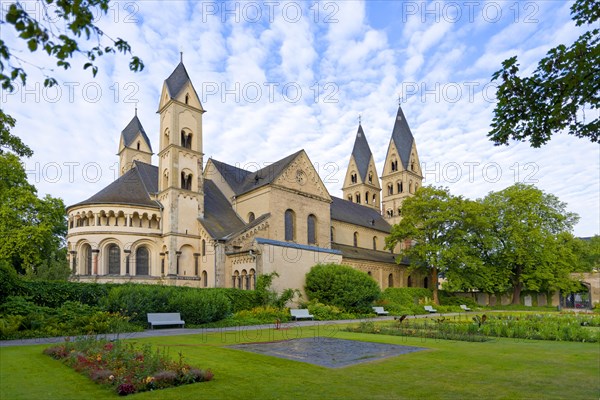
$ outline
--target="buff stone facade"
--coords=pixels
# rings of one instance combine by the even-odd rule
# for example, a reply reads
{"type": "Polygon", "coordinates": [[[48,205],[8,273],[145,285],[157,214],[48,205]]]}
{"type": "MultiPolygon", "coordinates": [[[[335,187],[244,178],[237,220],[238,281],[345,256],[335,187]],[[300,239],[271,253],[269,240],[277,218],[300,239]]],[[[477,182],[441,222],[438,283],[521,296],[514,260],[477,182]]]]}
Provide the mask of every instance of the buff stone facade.
{"type": "Polygon", "coordinates": [[[405,198],[412,195],[422,183],[416,143],[400,106],[395,119],[382,175],[378,176],[374,159],[363,129],[359,123],[342,190],[343,199],[330,195],[305,151],[300,150],[258,171],[248,171],[214,159],[204,162],[202,120],[205,112],[184,65],[180,63],[163,84],[158,109],[160,121],[158,167],[150,163],[154,150],[137,114],[121,133],[119,145],[120,177],[90,198],[67,208],[69,227],[67,238],[70,264],[74,280],[117,283],[134,282],[199,287],[234,287],[253,290],[258,275],[273,272],[280,274],[274,283],[274,289],[303,288],[305,274],[316,264],[322,262],[344,263],[367,273],[382,287],[428,286],[427,278],[408,271],[406,263],[396,263],[398,249],[384,250],[386,236],[401,217],[399,208],[405,198]]]}

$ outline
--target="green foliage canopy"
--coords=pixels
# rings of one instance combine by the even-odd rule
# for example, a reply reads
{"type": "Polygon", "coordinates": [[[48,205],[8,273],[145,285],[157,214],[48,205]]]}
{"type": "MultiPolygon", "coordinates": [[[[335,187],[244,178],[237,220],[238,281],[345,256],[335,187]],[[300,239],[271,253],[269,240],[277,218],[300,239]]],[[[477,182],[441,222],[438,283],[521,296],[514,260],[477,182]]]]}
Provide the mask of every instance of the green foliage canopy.
{"type": "Polygon", "coordinates": [[[63,277],[69,273],[66,267],[66,255],[64,251],[64,240],[67,230],[67,223],[65,215],[65,207],[62,200],[47,195],[43,198],[38,198],[36,188],[27,182],[26,173],[18,157],[11,153],[0,154],[0,261],[5,261],[11,264],[19,273],[32,275],[45,274],[57,278],[63,277]]]}
{"type": "Polygon", "coordinates": [[[570,232],[578,219],[577,215],[566,210],[566,205],[555,196],[544,192],[532,186],[518,183],[499,192],[492,192],[483,199],[472,201],[453,196],[444,188],[423,187],[412,197],[403,201],[402,212],[403,218],[400,223],[392,227],[392,232],[385,242],[389,248],[408,239],[412,240],[412,246],[402,250],[402,255],[410,258],[412,267],[430,271],[432,277],[434,302],[439,305],[437,297],[437,275],[442,274],[448,279],[447,288],[451,290],[468,290],[475,289],[490,293],[507,291],[513,288],[513,302],[518,304],[522,289],[543,292],[555,290],[571,291],[577,286],[569,274],[578,268],[578,243],[570,232]]]}
{"type": "Polygon", "coordinates": [[[502,68],[493,74],[492,81],[500,80],[492,128],[487,137],[497,145],[508,144],[509,139],[524,141],[529,140],[532,147],[539,147],[548,142],[553,134],[565,130],[570,134],[580,138],[587,138],[594,143],[600,140],[600,118],[592,110],[591,117],[583,112],[585,108],[598,109],[600,105],[600,30],[597,25],[600,14],[600,3],[596,0],[576,0],[571,7],[572,18],[578,26],[595,24],[595,28],[584,33],[572,44],[568,47],[562,44],[548,51],[546,57],[539,61],[537,68],[530,77],[519,77],[519,66],[516,55],[502,62],[502,68]]]}
{"type": "MultiPolygon", "coordinates": [[[[114,39],[106,35],[94,22],[97,15],[105,15],[109,12],[110,0],[67,1],[61,0],[34,1],[33,13],[30,3],[26,9],[24,2],[10,2],[4,14],[4,19],[1,23],[12,27],[20,39],[26,41],[28,50],[33,53],[40,50],[56,60],[56,65],[65,69],[71,68],[70,59],[76,54],[82,54],[86,59],[83,69],[90,68],[94,77],[98,70],[96,63],[98,58],[106,54],[119,52],[125,54],[131,54],[131,46],[121,38],[114,39]],[[81,39],[94,42],[95,46],[88,48],[81,48],[81,39]],[[107,39],[111,43],[107,45],[102,44],[103,39],[107,39]]],[[[4,39],[0,38],[0,81],[2,88],[12,90],[14,86],[14,81],[18,79],[25,85],[27,74],[22,64],[35,65],[15,55],[13,51],[4,39]]],[[[138,56],[132,56],[129,66],[132,71],[141,71],[145,66],[138,56]]],[[[51,86],[57,83],[55,79],[46,75],[45,86],[51,86]]]]}
{"type": "Polygon", "coordinates": [[[421,187],[415,195],[405,200],[402,206],[402,220],[392,227],[391,233],[386,239],[386,248],[392,248],[408,239],[412,240],[412,245],[401,250],[401,257],[409,257],[411,264],[411,268],[425,271],[430,273],[433,291],[433,300],[435,304],[439,304],[438,293],[438,273],[446,274],[453,270],[471,268],[478,270],[481,264],[478,258],[474,256],[467,240],[467,223],[469,219],[463,198],[454,196],[449,193],[448,189],[431,187],[421,187]]]}
{"type": "Polygon", "coordinates": [[[572,288],[573,283],[568,275],[573,271],[576,260],[570,246],[573,237],[570,233],[578,219],[577,215],[566,210],[567,205],[552,194],[548,194],[530,185],[518,183],[498,192],[492,192],[481,201],[489,212],[490,230],[488,234],[493,242],[493,251],[489,257],[489,262],[502,268],[507,273],[510,285],[513,289],[513,303],[518,304],[521,289],[525,288],[536,291],[545,291],[561,289],[568,290],[572,288]]]}

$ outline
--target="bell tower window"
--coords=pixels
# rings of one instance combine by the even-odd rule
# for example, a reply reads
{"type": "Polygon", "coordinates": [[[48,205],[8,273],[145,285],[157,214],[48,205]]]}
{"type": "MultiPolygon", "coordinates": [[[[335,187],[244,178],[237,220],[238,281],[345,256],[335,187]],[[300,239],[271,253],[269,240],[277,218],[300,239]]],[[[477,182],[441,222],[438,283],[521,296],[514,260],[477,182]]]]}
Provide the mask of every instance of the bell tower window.
{"type": "Polygon", "coordinates": [[[192,174],[186,174],[185,172],[181,172],[181,188],[185,190],[192,190],[192,174]]]}
{"type": "Polygon", "coordinates": [[[191,149],[192,141],[192,134],[190,133],[188,133],[183,130],[181,132],[181,146],[188,149],[191,149]]]}

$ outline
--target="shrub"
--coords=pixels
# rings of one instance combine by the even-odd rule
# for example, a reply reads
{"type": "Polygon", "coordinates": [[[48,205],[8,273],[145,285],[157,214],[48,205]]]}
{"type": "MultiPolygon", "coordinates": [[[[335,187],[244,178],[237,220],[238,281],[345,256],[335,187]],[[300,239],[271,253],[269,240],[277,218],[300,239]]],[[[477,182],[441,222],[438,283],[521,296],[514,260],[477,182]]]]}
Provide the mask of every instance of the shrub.
{"type": "Polygon", "coordinates": [[[28,298],[20,296],[9,296],[0,307],[0,314],[17,315],[23,316],[35,313],[48,313],[52,310],[50,308],[46,307],[39,306],[35,304],[28,298]]]}
{"type": "Polygon", "coordinates": [[[308,296],[309,300],[316,300],[324,304],[333,305],[352,312],[370,312],[373,302],[379,298],[381,292],[377,283],[365,273],[354,269],[348,266],[333,264],[317,264],[310,270],[306,276],[306,284],[305,289],[308,296]]]}
{"type": "Polygon", "coordinates": [[[272,323],[277,320],[282,321],[289,321],[291,318],[289,311],[286,309],[282,309],[270,306],[263,307],[257,307],[251,310],[243,310],[234,314],[233,318],[241,324],[272,323]]]}
{"type": "Polygon", "coordinates": [[[440,304],[444,306],[459,306],[463,304],[470,308],[480,307],[474,299],[470,297],[457,296],[451,293],[443,291],[439,291],[440,304]]]}
{"type": "Polygon", "coordinates": [[[133,322],[143,325],[147,323],[147,313],[174,312],[180,312],[183,320],[190,324],[198,324],[215,321],[224,318],[231,313],[231,301],[223,289],[202,289],[152,285],[128,284],[113,287],[103,302],[105,309],[112,312],[121,312],[131,318],[133,322]]]}
{"type": "Polygon", "coordinates": [[[231,303],[231,311],[235,313],[242,310],[250,310],[261,305],[259,299],[257,298],[256,291],[252,290],[245,290],[234,288],[223,288],[219,289],[211,289],[224,293],[228,297],[231,303]]]}
{"type": "Polygon", "coordinates": [[[418,304],[427,298],[431,299],[433,296],[432,290],[423,288],[386,288],[382,294],[381,299],[388,302],[396,306],[410,308],[413,306],[418,304]]]}
{"type": "Polygon", "coordinates": [[[113,285],[106,284],[88,283],[53,281],[22,281],[23,291],[25,295],[29,296],[34,303],[41,306],[45,306],[53,308],[57,308],[68,301],[75,301],[94,306],[99,304],[101,299],[105,297],[110,289],[113,285]]]}
{"type": "Polygon", "coordinates": [[[103,299],[102,304],[107,311],[114,312],[121,312],[129,317],[132,322],[143,324],[147,323],[146,313],[154,313],[178,311],[169,309],[169,299],[174,293],[172,287],[132,284],[113,286],[107,296],[103,299]]]}
{"type": "Polygon", "coordinates": [[[20,280],[17,273],[13,267],[9,263],[5,261],[0,261],[0,303],[4,302],[7,297],[21,295],[23,292],[23,288],[20,280]]]}
{"type": "Polygon", "coordinates": [[[307,304],[308,312],[313,315],[315,320],[322,320],[320,321],[329,320],[352,319],[356,317],[355,315],[344,311],[341,309],[333,305],[327,305],[314,300],[307,304]]]}
{"type": "Polygon", "coordinates": [[[216,321],[227,317],[231,311],[231,302],[227,296],[222,292],[208,289],[196,289],[194,290],[177,290],[173,291],[168,302],[168,309],[172,312],[180,312],[183,320],[190,324],[201,324],[216,321]]]}

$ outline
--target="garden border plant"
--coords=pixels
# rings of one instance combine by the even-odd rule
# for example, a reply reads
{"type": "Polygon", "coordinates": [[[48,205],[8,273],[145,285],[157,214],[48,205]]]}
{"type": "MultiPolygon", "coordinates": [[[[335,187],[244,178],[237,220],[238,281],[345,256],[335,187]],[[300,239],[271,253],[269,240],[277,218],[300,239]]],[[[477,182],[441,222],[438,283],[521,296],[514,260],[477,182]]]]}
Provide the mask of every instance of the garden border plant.
{"type": "Polygon", "coordinates": [[[78,372],[82,373],[98,384],[112,388],[120,395],[127,395],[147,391],[212,380],[214,374],[209,370],[198,369],[189,365],[184,362],[183,355],[180,351],[178,361],[171,361],[166,351],[153,350],[150,345],[146,344],[139,348],[132,344],[123,342],[118,340],[113,342],[93,337],[84,337],[44,349],[43,353],[61,361],[78,372]]]}
{"type": "Polygon", "coordinates": [[[407,319],[381,323],[362,322],[357,326],[347,328],[348,331],[355,332],[401,336],[468,341],[485,341],[492,337],[500,337],[524,339],[559,341],[588,342],[600,342],[600,316],[594,315],[560,314],[543,314],[531,313],[525,314],[503,313],[490,313],[486,314],[473,314],[450,317],[439,317],[415,319],[407,319]]]}

